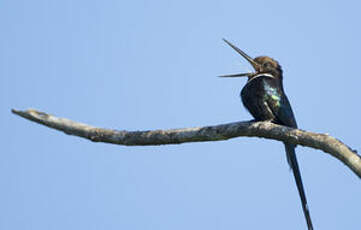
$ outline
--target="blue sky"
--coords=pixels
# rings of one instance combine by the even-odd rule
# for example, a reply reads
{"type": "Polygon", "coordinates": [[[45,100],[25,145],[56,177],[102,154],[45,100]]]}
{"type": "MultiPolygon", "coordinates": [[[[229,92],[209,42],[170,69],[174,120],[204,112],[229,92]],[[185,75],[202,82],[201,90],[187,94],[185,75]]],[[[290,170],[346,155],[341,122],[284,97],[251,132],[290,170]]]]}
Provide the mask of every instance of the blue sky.
{"type": "MultiPolygon", "coordinates": [[[[127,229],[131,230],[238,229],[307,229],[293,177],[288,168],[282,143],[256,138],[240,138],[219,142],[195,143],[155,147],[127,147],[91,142],[55,131],[12,115],[10,108],[25,109],[30,107],[100,127],[134,130],[203,126],[252,119],[239,100],[239,93],[246,79],[218,79],[217,75],[247,71],[252,68],[221,40],[224,36],[252,56],[268,55],[278,60],[284,68],[284,86],[294,110],[299,127],[310,131],[328,133],[340,139],[353,148],[360,150],[359,129],[361,75],[359,70],[361,47],[359,1],[118,1],[72,0],[54,1],[49,0],[17,1],[3,0],[0,4],[0,121],[2,146],[0,166],[0,229],[127,229]]],[[[360,229],[361,185],[359,179],[339,161],[320,151],[298,146],[297,152],[315,229],[360,229]]]]}

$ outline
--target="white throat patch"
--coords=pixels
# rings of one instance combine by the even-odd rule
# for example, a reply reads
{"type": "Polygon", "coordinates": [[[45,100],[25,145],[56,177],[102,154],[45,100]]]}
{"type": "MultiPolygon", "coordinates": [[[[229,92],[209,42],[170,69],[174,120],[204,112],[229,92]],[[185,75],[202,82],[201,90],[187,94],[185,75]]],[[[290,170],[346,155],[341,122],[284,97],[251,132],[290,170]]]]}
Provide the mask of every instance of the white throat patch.
{"type": "Polygon", "coordinates": [[[264,77],[272,78],[275,79],[275,78],[272,74],[266,73],[261,73],[253,77],[249,80],[248,80],[247,84],[248,83],[252,81],[257,78],[264,77]]]}

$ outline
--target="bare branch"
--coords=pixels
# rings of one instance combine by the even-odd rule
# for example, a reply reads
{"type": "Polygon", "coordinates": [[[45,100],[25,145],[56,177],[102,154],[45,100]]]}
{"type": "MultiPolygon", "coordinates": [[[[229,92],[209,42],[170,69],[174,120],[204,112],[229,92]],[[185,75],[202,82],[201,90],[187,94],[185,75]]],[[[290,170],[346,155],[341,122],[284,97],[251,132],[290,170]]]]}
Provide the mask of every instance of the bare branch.
{"type": "Polygon", "coordinates": [[[46,113],[33,110],[20,111],[12,109],[12,112],[22,117],[40,124],[65,132],[66,134],[73,135],[85,138],[95,142],[103,142],[128,146],[178,144],[188,142],[219,141],[242,136],[253,137],[261,137],[319,149],[334,156],[341,161],[352,170],[355,174],[361,178],[361,157],[353,150],[335,138],[325,134],[314,133],[278,125],[268,122],[237,122],[212,126],[188,128],[164,130],[134,131],[119,131],[93,127],[89,125],[72,121],[68,119],[56,117],[46,113]]]}

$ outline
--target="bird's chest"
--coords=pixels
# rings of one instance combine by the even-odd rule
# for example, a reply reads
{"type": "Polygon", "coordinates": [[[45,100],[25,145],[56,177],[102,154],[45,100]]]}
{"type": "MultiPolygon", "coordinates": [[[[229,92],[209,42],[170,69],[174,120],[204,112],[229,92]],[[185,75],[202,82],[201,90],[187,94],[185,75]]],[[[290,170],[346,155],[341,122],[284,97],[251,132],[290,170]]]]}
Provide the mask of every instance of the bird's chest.
{"type": "Polygon", "coordinates": [[[243,101],[244,100],[256,100],[260,101],[275,100],[279,99],[281,97],[279,88],[276,81],[274,79],[270,78],[262,77],[257,78],[259,79],[255,79],[248,82],[247,83],[243,88],[240,95],[243,101]]]}
{"type": "Polygon", "coordinates": [[[261,120],[273,119],[274,115],[270,109],[279,107],[281,96],[280,91],[277,87],[277,83],[274,78],[264,77],[259,77],[259,78],[248,81],[244,87],[241,92],[241,98],[244,105],[247,109],[256,119],[261,120]]]}
{"type": "Polygon", "coordinates": [[[264,96],[265,92],[265,90],[264,83],[262,79],[255,79],[255,80],[248,82],[243,88],[240,95],[242,99],[243,100],[247,100],[253,98],[253,99],[262,100],[264,96]]]}

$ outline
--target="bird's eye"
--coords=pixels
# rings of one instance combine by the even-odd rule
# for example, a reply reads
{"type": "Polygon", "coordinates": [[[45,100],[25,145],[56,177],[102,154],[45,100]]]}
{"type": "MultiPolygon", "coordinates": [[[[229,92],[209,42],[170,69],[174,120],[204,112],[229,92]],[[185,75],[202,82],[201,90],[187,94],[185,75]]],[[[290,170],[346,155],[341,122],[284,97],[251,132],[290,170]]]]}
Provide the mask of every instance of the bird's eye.
{"type": "Polygon", "coordinates": [[[272,64],[269,62],[265,62],[264,64],[263,62],[263,67],[268,68],[272,67],[272,64]]]}

